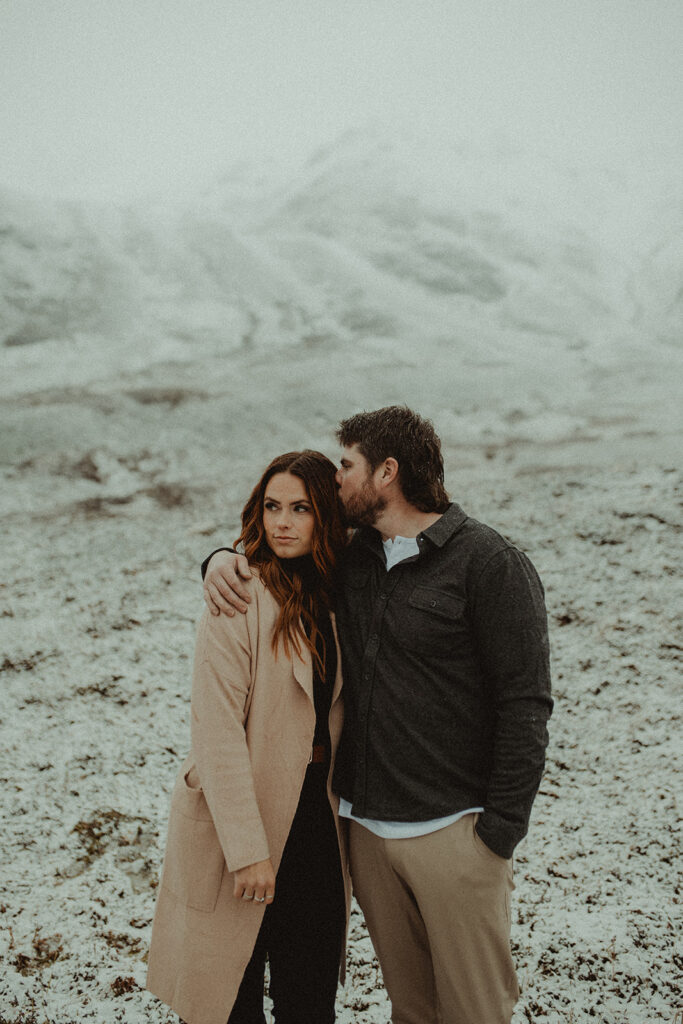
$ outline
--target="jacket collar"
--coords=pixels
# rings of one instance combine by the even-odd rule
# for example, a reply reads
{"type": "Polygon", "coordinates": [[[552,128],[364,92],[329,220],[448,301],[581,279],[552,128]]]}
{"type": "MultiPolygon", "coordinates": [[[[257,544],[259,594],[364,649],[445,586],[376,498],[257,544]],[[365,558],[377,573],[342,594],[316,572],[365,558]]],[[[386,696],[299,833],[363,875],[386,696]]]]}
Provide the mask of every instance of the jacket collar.
{"type": "MultiPolygon", "coordinates": [[[[421,549],[425,540],[438,547],[443,547],[457,531],[458,532],[468,518],[467,514],[463,510],[457,503],[451,503],[445,512],[430,526],[416,537],[421,549]]],[[[374,527],[361,527],[358,531],[360,541],[371,549],[383,559],[383,553],[381,535],[374,527]]]]}
{"type": "Polygon", "coordinates": [[[429,527],[418,536],[418,544],[423,537],[438,547],[443,547],[457,531],[458,532],[468,517],[461,507],[455,503],[451,503],[446,511],[429,527]]]}

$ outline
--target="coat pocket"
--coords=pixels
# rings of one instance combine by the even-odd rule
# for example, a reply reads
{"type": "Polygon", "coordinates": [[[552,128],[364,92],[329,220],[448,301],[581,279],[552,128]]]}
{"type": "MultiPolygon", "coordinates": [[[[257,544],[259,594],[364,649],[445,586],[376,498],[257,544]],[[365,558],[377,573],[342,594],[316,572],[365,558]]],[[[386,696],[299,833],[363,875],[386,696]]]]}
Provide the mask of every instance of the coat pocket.
{"type": "Polygon", "coordinates": [[[215,908],[219,893],[225,864],[223,853],[210,812],[201,788],[190,786],[188,776],[195,773],[184,771],[177,782],[172,797],[166,853],[160,884],[190,908],[205,912],[212,912],[215,908]]]}

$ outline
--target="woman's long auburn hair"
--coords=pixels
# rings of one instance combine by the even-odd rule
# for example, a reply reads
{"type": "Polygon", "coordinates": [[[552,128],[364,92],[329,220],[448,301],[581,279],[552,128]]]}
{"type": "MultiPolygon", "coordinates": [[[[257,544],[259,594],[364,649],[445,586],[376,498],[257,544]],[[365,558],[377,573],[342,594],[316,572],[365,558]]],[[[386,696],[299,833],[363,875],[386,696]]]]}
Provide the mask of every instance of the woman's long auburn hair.
{"type": "Polygon", "coordinates": [[[285,655],[290,658],[292,649],[301,656],[301,642],[308,648],[316,666],[324,679],[324,640],[322,658],[315,647],[319,632],[316,621],[320,603],[327,609],[332,608],[338,559],[347,542],[347,533],[335,479],[336,467],[325,455],[313,450],[285,453],[273,459],[254,488],[241,514],[242,530],[234,545],[241,546],[250,563],[258,568],[262,582],[279,603],[280,609],[272,640],[273,649],[277,655],[278,641],[282,640],[285,655]],[[305,589],[301,575],[294,569],[288,572],[287,559],[280,559],[268,545],[263,522],[264,500],[269,481],[278,473],[289,473],[303,481],[314,516],[314,525],[311,555],[317,578],[317,587],[305,589]]]}

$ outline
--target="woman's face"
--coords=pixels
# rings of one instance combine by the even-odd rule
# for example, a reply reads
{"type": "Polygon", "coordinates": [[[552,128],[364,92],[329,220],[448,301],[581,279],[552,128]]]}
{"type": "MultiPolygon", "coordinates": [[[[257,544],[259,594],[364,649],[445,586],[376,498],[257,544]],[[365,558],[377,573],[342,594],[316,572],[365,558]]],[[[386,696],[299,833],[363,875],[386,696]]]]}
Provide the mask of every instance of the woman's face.
{"type": "Polygon", "coordinates": [[[294,558],[310,553],[312,549],[315,521],[313,510],[303,481],[298,477],[286,472],[274,474],[267,485],[264,496],[263,523],[267,542],[272,551],[280,558],[294,558]]]}

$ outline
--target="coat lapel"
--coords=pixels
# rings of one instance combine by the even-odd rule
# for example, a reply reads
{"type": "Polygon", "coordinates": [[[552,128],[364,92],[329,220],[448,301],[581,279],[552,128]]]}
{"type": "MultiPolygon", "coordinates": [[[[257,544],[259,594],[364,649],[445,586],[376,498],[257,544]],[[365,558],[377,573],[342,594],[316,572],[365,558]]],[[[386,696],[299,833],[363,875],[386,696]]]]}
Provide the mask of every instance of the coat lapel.
{"type": "Polygon", "coordinates": [[[301,657],[298,656],[295,651],[292,651],[292,667],[294,676],[296,680],[309,697],[313,702],[313,683],[312,660],[310,652],[307,647],[301,644],[301,657]]]}
{"type": "Polygon", "coordinates": [[[342,687],[342,677],[341,650],[339,645],[335,615],[331,611],[330,617],[337,650],[337,668],[332,698],[332,705],[339,698],[342,687]]]}
{"type": "MultiPolygon", "coordinates": [[[[313,702],[313,678],[312,659],[310,651],[302,643],[301,648],[301,657],[297,656],[296,652],[292,650],[292,666],[294,677],[313,702]]],[[[331,622],[337,650],[337,669],[332,697],[332,704],[340,697],[342,686],[341,653],[338,638],[335,614],[330,612],[331,622]]]]}

